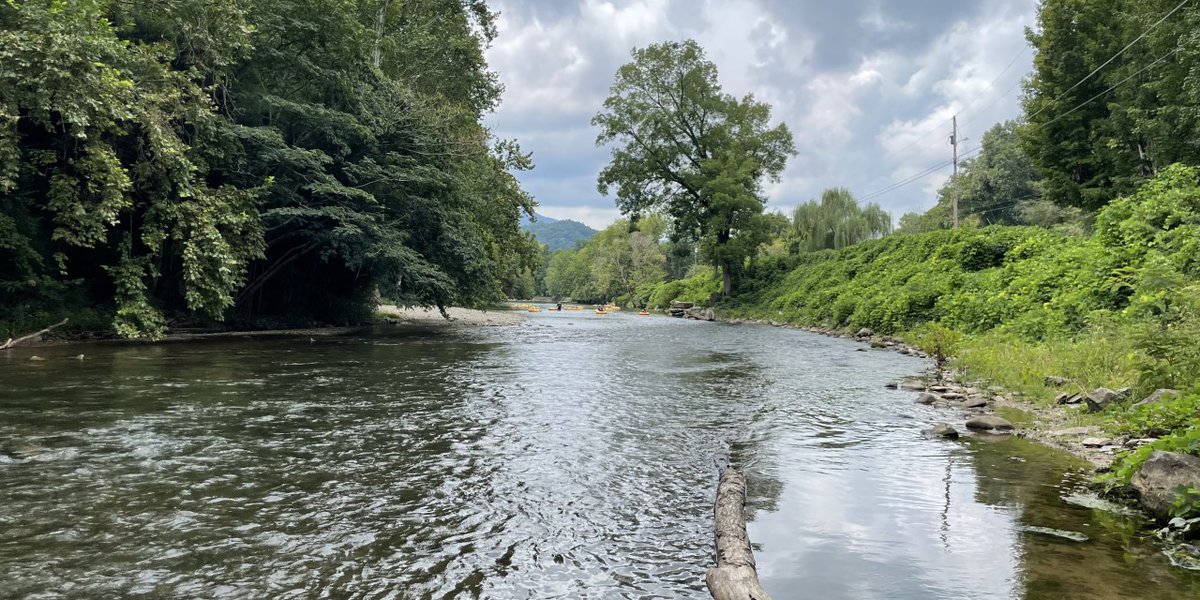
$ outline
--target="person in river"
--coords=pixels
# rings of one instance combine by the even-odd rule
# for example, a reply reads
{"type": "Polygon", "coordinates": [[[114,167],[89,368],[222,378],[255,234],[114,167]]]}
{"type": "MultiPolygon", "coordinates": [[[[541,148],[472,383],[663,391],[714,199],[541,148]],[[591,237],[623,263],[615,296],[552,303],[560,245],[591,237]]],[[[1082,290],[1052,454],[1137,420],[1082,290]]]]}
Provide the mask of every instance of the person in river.
{"type": "Polygon", "coordinates": [[[557,303],[556,308],[557,311],[562,311],[563,309],[563,307],[562,303],[557,303]]]}

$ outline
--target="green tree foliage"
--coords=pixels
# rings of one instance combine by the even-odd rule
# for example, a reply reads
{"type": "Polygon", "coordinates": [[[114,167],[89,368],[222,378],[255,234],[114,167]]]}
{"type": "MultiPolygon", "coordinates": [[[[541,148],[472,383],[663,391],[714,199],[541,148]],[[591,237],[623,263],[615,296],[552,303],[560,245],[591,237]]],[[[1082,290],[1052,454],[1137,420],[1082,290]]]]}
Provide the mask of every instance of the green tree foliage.
{"type": "Polygon", "coordinates": [[[598,188],[603,195],[615,190],[618,205],[624,214],[636,215],[660,208],[672,219],[673,237],[698,241],[705,256],[722,270],[724,293],[731,290],[733,275],[763,242],[762,221],[764,181],[778,179],[789,156],[795,154],[792,137],[785,125],[770,126],[770,107],[748,95],[740,100],[720,90],[716,66],[707,60],[701,47],[695,41],[659,43],[633,52],[633,61],[619,68],[604,107],[591,122],[600,129],[597,145],[613,144],[612,159],[599,175],[598,188]]]}
{"type": "Polygon", "coordinates": [[[113,306],[115,329],[124,336],[157,335],[169,320],[282,317],[292,320],[331,322],[355,320],[368,311],[375,290],[404,304],[481,305],[499,299],[506,276],[534,268],[535,244],[518,230],[518,214],[533,207],[511,173],[533,166],[515,143],[492,140],[479,118],[497,104],[501,90],[482,55],[495,34],[494,16],[480,0],[224,0],[203,3],[180,0],[13,0],[0,8],[0,166],[0,285],[7,294],[0,311],[51,302],[75,289],[80,303],[113,306]]]}
{"type": "Polygon", "coordinates": [[[577,250],[562,251],[552,254],[546,274],[545,282],[547,291],[552,296],[583,301],[634,303],[643,304],[647,289],[666,279],[666,260],[662,240],[667,226],[664,218],[654,215],[634,221],[621,219],[599,233],[577,250]]]}
{"type": "Polygon", "coordinates": [[[809,252],[830,249],[840,249],[866,240],[879,238],[892,232],[892,217],[875,202],[861,207],[848,189],[834,188],[823,191],[820,202],[812,201],[797,206],[794,211],[791,226],[795,249],[809,252]]]}
{"type": "Polygon", "coordinates": [[[1173,162],[1200,163],[1200,92],[1195,65],[1200,64],[1200,5],[1185,5],[1155,27],[1143,40],[1134,41],[1180,4],[1177,0],[1134,1],[1130,0],[1045,0],[1039,8],[1038,27],[1027,34],[1036,51],[1033,76],[1026,82],[1025,112],[1028,125],[1021,130],[1022,142],[1043,180],[1044,192],[1055,203],[1095,210],[1121,194],[1130,193],[1144,180],[1173,162]],[[1109,65],[1104,63],[1132,42],[1127,52],[1109,65]]]}

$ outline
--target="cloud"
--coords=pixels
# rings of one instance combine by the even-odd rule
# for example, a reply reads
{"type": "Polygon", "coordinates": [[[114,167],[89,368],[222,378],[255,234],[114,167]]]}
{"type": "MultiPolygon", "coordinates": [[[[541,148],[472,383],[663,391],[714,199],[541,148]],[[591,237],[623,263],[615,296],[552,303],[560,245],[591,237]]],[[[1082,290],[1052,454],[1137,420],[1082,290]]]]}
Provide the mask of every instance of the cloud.
{"type": "MultiPolygon", "coordinates": [[[[717,65],[722,86],[735,96],[750,93],[774,106],[773,116],[791,128],[799,151],[779,183],[768,187],[771,207],[788,207],[818,196],[824,187],[848,187],[861,197],[949,159],[949,118],[957,112],[968,149],[992,123],[1018,115],[1018,81],[1030,69],[1031,53],[1024,52],[1023,27],[1033,24],[1037,0],[930,0],[922,3],[876,0],[805,1],[769,0],[534,0],[500,0],[499,37],[487,57],[507,88],[503,105],[488,120],[497,135],[518,139],[539,165],[533,172],[520,174],[523,184],[543,206],[543,214],[581,219],[593,226],[618,217],[613,200],[597,195],[594,178],[608,161],[608,150],[594,146],[596,132],[589,121],[601,105],[617,68],[629,60],[630,49],[666,40],[697,39],[717,65]]],[[[876,199],[895,215],[931,206],[938,183],[949,173],[940,172],[876,199]]]]}

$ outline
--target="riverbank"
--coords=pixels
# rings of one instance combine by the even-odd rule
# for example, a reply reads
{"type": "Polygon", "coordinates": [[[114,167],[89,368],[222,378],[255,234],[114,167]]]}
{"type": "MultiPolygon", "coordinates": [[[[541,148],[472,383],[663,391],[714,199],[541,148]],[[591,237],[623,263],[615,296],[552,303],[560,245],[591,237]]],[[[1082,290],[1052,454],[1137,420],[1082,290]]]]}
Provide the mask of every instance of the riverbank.
{"type": "Polygon", "coordinates": [[[263,338],[296,337],[318,338],[360,334],[381,325],[431,329],[463,327],[515,326],[523,323],[527,316],[500,308],[492,310],[483,310],[449,307],[444,317],[436,308],[402,307],[391,305],[381,305],[377,310],[375,323],[356,326],[342,326],[266,329],[240,329],[221,331],[185,329],[170,331],[158,339],[123,339],[112,336],[99,336],[90,331],[85,337],[40,337],[26,341],[3,351],[10,352],[19,350],[87,343],[117,343],[140,344],[172,343],[235,338],[263,338]]]}
{"type": "MultiPolygon", "coordinates": [[[[937,405],[959,416],[963,422],[979,416],[995,415],[1012,424],[1012,434],[1071,453],[1092,464],[1097,473],[1108,472],[1118,450],[1148,444],[1148,439],[1135,439],[1131,446],[1105,436],[1105,431],[1096,418],[1079,414],[1073,405],[1049,405],[1027,397],[1026,392],[1009,388],[990,380],[972,380],[968,375],[971,369],[960,361],[952,360],[946,368],[931,367],[919,377],[893,383],[897,387],[919,395],[914,401],[937,405]]],[[[795,329],[826,336],[857,341],[875,350],[885,350],[920,358],[931,358],[927,352],[899,336],[881,336],[866,328],[855,332],[820,327],[792,325],[775,321],[744,318],[730,318],[722,321],[733,324],[755,324],[795,329]]],[[[1058,382],[1058,377],[1051,376],[1050,381],[1058,382]]],[[[1065,381],[1055,387],[1067,385],[1065,381]]]]}

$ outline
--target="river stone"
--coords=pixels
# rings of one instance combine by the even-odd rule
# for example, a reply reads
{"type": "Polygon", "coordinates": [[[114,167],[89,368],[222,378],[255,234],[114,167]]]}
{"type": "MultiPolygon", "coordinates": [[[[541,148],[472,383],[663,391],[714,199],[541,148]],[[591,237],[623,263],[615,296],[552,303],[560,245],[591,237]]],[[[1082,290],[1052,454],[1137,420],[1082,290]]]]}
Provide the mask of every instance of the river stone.
{"type": "Polygon", "coordinates": [[[1172,517],[1172,506],[1177,498],[1176,489],[1182,486],[1200,487],[1200,457],[1168,452],[1157,451],[1152,454],[1132,480],[1132,485],[1138,494],[1141,504],[1153,515],[1164,522],[1172,517]]]}
{"type": "Polygon", "coordinates": [[[968,429],[983,431],[1011,431],[1015,428],[1010,422],[1000,417],[993,415],[982,415],[970,419],[965,423],[968,429]]]}
{"type": "Polygon", "coordinates": [[[30,356],[28,360],[33,361],[45,361],[46,359],[40,356],[35,355],[31,356],[30,356]]]}
{"type": "Polygon", "coordinates": [[[963,394],[958,392],[945,392],[941,394],[944,399],[951,400],[963,400],[967,397],[963,394]]]}
{"type": "Polygon", "coordinates": [[[1102,387],[1096,389],[1091,392],[1084,398],[1088,406],[1089,411],[1094,413],[1102,411],[1112,404],[1119,401],[1121,397],[1117,392],[1107,388],[1102,387]]]}
{"type": "Polygon", "coordinates": [[[899,384],[899,388],[910,391],[922,391],[926,389],[926,386],[924,382],[917,380],[905,380],[899,384]]]}
{"type": "Polygon", "coordinates": [[[860,329],[857,333],[855,337],[860,338],[867,338],[872,337],[875,335],[874,331],[865,327],[860,329]]]}
{"type": "Polygon", "coordinates": [[[959,437],[959,433],[951,425],[944,423],[936,423],[930,431],[930,435],[936,438],[947,439],[956,439],[959,437]]]}
{"type": "Polygon", "coordinates": [[[1056,398],[1056,403],[1060,405],[1075,405],[1083,402],[1083,397],[1078,394],[1061,393],[1056,398]]]}
{"type": "Polygon", "coordinates": [[[1082,533],[1044,527],[1030,526],[1023,526],[1019,528],[1023,532],[1043,535],[1076,542],[1087,542],[1090,538],[1082,533]]]}
{"type": "Polygon", "coordinates": [[[1114,445],[1111,439],[1099,438],[1094,438],[1085,438],[1080,442],[1082,446],[1089,448],[1100,448],[1105,446],[1114,445]]]}
{"type": "Polygon", "coordinates": [[[961,406],[966,409],[983,408],[988,407],[988,402],[986,398],[980,397],[973,398],[969,398],[962,402],[961,406]]]}
{"type": "Polygon", "coordinates": [[[1068,381],[1066,378],[1058,376],[1045,376],[1044,379],[1044,385],[1047,387],[1060,387],[1066,384],[1068,381]]]}
{"type": "Polygon", "coordinates": [[[920,404],[931,405],[939,401],[940,399],[937,395],[930,393],[922,393],[917,397],[916,402],[920,404]]]}
{"type": "Polygon", "coordinates": [[[1178,397],[1180,393],[1178,390],[1170,389],[1158,389],[1149,396],[1133,406],[1142,406],[1156,404],[1178,397]]]}

